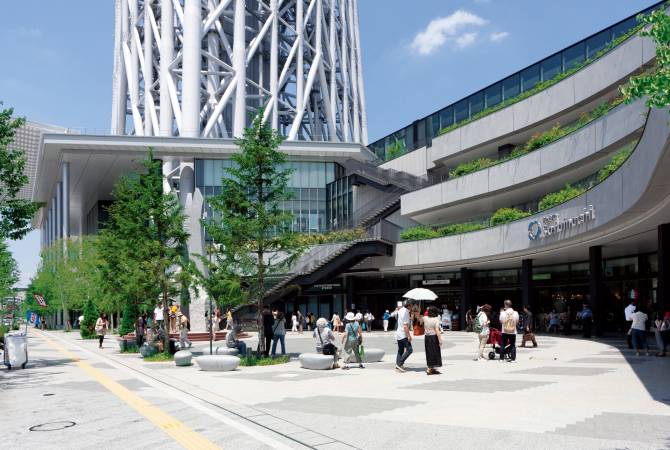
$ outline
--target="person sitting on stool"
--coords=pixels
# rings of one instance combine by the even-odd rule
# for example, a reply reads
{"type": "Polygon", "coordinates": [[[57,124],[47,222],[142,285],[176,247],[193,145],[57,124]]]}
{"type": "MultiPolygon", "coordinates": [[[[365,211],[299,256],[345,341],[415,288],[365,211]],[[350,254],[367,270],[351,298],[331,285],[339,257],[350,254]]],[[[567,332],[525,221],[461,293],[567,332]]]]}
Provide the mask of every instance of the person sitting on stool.
{"type": "Polygon", "coordinates": [[[229,348],[236,348],[238,351],[240,356],[246,356],[247,351],[247,347],[245,342],[238,340],[237,336],[242,330],[242,326],[236,325],[232,330],[227,333],[226,338],[226,346],[229,348]]]}

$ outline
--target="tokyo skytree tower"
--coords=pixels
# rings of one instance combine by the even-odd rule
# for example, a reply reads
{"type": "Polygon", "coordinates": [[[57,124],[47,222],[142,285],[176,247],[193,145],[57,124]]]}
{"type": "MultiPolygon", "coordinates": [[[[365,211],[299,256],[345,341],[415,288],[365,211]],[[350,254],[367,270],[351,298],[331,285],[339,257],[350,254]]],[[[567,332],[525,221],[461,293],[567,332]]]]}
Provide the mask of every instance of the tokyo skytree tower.
{"type": "Polygon", "coordinates": [[[336,141],[368,143],[358,17],[357,0],[116,0],[115,50],[114,55],[112,133],[151,136],[173,136],[215,138],[241,136],[258,109],[264,107],[264,119],[290,140],[336,141]]]}

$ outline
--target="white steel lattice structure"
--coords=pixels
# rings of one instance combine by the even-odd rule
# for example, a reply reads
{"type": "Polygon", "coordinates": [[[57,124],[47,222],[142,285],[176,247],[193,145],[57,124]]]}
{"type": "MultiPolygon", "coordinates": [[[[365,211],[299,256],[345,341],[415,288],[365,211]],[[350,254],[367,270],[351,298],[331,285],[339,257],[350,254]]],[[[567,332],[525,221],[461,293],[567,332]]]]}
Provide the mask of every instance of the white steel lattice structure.
{"type": "Polygon", "coordinates": [[[113,86],[112,133],[157,136],[210,137],[239,137],[257,109],[265,106],[264,119],[290,140],[338,141],[368,143],[359,33],[357,0],[116,0],[115,52],[113,86]]]}

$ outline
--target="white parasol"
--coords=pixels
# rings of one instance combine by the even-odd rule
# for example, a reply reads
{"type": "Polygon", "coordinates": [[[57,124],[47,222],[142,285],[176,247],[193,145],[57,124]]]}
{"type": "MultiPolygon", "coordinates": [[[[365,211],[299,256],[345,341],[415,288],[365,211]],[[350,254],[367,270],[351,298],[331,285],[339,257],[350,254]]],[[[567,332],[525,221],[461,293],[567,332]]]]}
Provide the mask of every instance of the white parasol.
{"type": "Polygon", "coordinates": [[[422,288],[414,288],[403,295],[403,297],[409,299],[419,301],[433,301],[437,299],[437,295],[432,291],[428,289],[422,288]]]}

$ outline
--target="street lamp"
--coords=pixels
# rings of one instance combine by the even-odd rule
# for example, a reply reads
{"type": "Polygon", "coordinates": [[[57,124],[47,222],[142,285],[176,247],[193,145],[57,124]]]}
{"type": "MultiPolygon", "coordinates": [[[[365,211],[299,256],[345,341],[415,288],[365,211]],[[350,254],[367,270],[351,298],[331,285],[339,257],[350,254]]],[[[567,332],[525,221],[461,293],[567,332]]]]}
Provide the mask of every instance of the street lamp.
{"type": "Polygon", "coordinates": [[[213,310],[211,289],[212,273],[212,252],[211,246],[207,246],[206,231],[204,221],[208,220],[209,214],[208,216],[207,206],[205,205],[202,217],[203,221],[202,230],[202,236],[205,241],[206,248],[208,253],[209,263],[208,274],[210,286],[210,292],[208,292],[209,302],[209,331],[210,351],[210,355],[214,354],[213,353],[213,317],[212,319],[213,310]]]}

